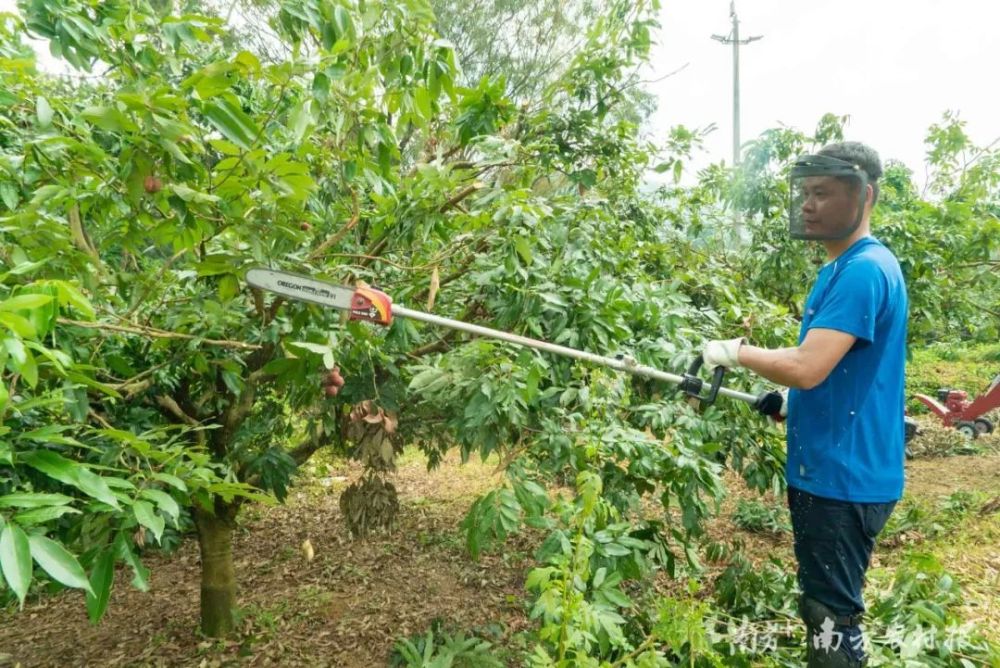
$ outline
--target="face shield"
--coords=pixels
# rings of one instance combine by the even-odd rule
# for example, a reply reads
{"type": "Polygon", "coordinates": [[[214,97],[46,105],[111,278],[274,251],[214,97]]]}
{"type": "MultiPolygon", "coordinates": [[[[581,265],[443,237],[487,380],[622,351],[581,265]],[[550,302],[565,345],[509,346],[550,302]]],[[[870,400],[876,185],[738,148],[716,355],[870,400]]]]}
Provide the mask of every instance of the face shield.
{"type": "Polygon", "coordinates": [[[845,239],[855,232],[862,221],[867,194],[868,178],[866,172],[857,165],[832,157],[821,155],[808,155],[800,158],[793,166],[790,175],[789,233],[792,239],[825,241],[845,239]]]}

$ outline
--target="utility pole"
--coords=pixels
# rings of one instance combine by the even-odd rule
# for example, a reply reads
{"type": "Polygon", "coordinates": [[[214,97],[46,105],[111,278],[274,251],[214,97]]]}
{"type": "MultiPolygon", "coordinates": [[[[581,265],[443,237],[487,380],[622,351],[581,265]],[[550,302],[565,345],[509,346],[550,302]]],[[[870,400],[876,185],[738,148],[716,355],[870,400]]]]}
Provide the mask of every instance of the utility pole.
{"type": "Polygon", "coordinates": [[[739,21],[735,9],[735,0],[730,1],[730,15],[732,23],[731,32],[726,36],[714,34],[711,38],[727,45],[732,43],[733,51],[733,167],[738,166],[740,161],[740,97],[739,74],[739,50],[741,45],[745,45],[762,38],[762,36],[751,36],[745,39],[741,40],[739,36],[739,21]]]}

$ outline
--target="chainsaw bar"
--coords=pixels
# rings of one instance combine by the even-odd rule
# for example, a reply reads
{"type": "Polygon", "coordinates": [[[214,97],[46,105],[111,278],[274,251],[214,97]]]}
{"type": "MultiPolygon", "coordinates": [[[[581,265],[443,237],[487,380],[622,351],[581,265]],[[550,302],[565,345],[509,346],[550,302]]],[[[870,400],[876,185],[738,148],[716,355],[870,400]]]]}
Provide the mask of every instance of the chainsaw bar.
{"type": "Polygon", "coordinates": [[[297,300],[304,301],[349,312],[350,319],[388,325],[392,323],[392,302],[389,296],[378,290],[366,287],[351,288],[338,286],[305,276],[282,271],[277,271],[254,267],[247,272],[246,279],[251,286],[297,300]]]}

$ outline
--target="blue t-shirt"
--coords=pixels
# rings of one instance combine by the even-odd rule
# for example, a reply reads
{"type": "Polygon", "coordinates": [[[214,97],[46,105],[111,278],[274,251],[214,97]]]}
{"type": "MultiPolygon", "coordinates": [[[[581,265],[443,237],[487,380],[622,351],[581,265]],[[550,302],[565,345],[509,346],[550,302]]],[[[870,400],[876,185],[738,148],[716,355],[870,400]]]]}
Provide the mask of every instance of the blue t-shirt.
{"type": "Polygon", "coordinates": [[[811,328],[833,329],[854,335],[858,340],[822,383],[811,390],[790,390],[788,399],[786,479],[789,485],[820,497],[853,502],[890,502],[901,498],[904,481],[904,384],[908,299],[902,274],[895,256],[873,237],[864,237],[822,268],[806,302],[799,338],[800,345],[811,328]]]}

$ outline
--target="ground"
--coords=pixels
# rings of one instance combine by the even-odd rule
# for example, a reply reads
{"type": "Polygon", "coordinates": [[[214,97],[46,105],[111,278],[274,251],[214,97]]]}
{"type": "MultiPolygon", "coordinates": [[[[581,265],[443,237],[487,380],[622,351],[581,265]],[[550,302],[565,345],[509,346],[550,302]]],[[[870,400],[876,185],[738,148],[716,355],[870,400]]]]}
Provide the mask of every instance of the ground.
{"type": "MultiPolygon", "coordinates": [[[[374,666],[385,665],[396,639],[425,633],[435,620],[446,628],[474,630],[515,654],[517,632],[529,626],[523,580],[540,535],[517,535],[500,553],[486,554],[475,563],[466,554],[458,524],[474,497],[501,482],[494,462],[471,461],[463,466],[454,457],[429,474],[422,456],[407,450],[395,479],[403,506],[394,532],[352,541],[339,514],[337,492],[360,471],[346,463],[322,463],[313,467],[284,506],[251,508],[244,513],[235,543],[240,603],[239,634],[232,641],[214,642],[197,636],[199,574],[197,545],[189,539],[171,556],[150,553],[145,558],[152,570],[151,589],[145,594],[129,586],[130,573],[119,569],[108,614],[98,627],[89,624],[79,592],[32,597],[21,613],[0,613],[0,666],[25,666],[374,666]],[[314,558],[307,561],[301,546],[307,538],[315,550],[314,558]]],[[[872,570],[875,578],[889,574],[907,542],[922,541],[959,579],[965,592],[964,617],[983,623],[992,638],[1000,640],[1000,525],[1000,512],[991,511],[989,499],[1000,494],[1000,454],[913,459],[908,465],[907,504],[936,504],[959,489],[976,493],[976,512],[965,513],[957,526],[933,538],[901,532],[879,550],[872,570]]],[[[777,556],[790,564],[792,547],[787,533],[772,536],[742,532],[730,518],[738,500],[756,495],[727,473],[728,496],[721,515],[708,532],[720,539],[739,535],[752,559],[777,556]]]]}

